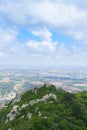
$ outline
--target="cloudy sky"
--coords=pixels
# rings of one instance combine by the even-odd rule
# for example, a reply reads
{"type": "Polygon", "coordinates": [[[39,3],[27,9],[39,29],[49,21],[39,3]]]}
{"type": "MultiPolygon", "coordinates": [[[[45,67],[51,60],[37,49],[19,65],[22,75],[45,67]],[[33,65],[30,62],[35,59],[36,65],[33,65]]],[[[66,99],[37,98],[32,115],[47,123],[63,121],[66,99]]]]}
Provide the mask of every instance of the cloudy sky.
{"type": "Polygon", "coordinates": [[[0,67],[5,66],[3,67],[14,66],[20,66],[18,67],[25,66],[23,67],[34,66],[87,66],[87,1],[85,0],[79,1],[81,0],[26,0],[0,0],[0,67]]]}

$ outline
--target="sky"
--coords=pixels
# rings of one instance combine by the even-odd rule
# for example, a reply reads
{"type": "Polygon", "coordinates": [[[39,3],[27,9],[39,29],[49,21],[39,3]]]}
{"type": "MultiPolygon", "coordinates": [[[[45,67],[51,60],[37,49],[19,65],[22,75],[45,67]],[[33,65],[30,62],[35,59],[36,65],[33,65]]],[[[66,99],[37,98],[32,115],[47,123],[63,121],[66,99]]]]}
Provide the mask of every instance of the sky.
{"type": "Polygon", "coordinates": [[[87,1],[85,0],[0,0],[0,67],[20,67],[39,66],[87,66],[87,1]]]}

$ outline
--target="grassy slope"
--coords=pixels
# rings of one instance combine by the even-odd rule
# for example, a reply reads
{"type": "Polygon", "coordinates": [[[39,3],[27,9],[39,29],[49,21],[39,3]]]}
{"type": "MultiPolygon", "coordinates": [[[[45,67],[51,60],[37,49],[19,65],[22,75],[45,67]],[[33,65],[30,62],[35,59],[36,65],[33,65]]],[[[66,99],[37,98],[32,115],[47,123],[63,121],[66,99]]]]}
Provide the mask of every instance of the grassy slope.
{"type": "Polygon", "coordinates": [[[7,130],[10,128],[13,130],[87,130],[87,93],[86,91],[74,94],[70,93],[67,92],[60,89],[56,89],[55,86],[52,86],[48,87],[44,86],[38,89],[36,87],[34,90],[30,90],[23,94],[20,102],[15,103],[15,105],[17,105],[21,107],[24,104],[29,103],[29,101],[37,99],[40,99],[45,95],[49,93],[53,93],[57,96],[57,100],[50,98],[44,102],[40,102],[31,106],[29,106],[25,108],[20,111],[20,115],[17,115],[13,121],[9,121],[8,123],[5,123],[6,115],[9,113],[13,106],[13,105],[12,101],[8,106],[8,108],[3,109],[0,113],[0,130],[7,130]],[[30,119],[28,119],[27,114],[28,112],[32,113],[32,118],[30,119]],[[41,116],[38,116],[38,112],[42,113],[41,114],[41,116]],[[36,93],[34,92],[37,91],[36,93]],[[24,116],[23,118],[21,117],[24,116]]]}

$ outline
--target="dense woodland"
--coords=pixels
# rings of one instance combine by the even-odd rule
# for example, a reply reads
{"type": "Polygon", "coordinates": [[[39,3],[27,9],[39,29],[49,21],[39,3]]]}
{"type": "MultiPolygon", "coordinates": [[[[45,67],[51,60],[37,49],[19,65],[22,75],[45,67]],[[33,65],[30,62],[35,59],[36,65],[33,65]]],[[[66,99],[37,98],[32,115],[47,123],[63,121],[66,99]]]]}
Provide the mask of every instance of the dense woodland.
{"type": "Polygon", "coordinates": [[[80,92],[76,93],[70,93],[65,91],[61,89],[57,89],[54,85],[48,86],[45,85],[39,88],[37,87],[28,91],[17,97],[8,104],[8,106],[0,111],[0,130],[87,130],[87,91],[80,92]]]}

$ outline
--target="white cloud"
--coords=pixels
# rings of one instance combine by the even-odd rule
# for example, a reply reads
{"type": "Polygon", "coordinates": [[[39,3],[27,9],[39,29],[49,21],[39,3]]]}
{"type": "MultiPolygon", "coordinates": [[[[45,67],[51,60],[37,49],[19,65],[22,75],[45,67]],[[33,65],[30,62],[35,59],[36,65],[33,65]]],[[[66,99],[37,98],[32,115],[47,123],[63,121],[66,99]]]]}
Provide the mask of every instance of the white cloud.
{"type": "Polygon", "coordinates": [[[37,36],[38,36],[43,40],[38,41],[34,40],[30,40],[27,42],[27,46],[32,49],[36,49],[34,51],[36,50],[37,51],[44,53],[48,52],[48,54],[50,50],[51,52],[51,53],[56,51],[56,48],[57,42],[53,42],[51,38],[52,34],[47,28],[42,28],[44,29],[37,30],[33,30],[32,33],[37,36]]]}
{"type": "Polygon", "coordinates": [[[11,44],[13,44],[15,42],[17,34],[17,31],[14,29],[6,28],[0,27],[0,47],[3,49],[9,46],[11,46],[11,44]]]}
{"type": "Polygon", "coordinates": [[[52,35],[52,33],[46,28],[41,29],[41,28],[37,30],[33,30],[32,33],[35,35],[40,37],[45,40],[50,41],[50,39],[52,35]]]}
{"type": "Polygon", "coordinates": [[[46,22],[54,26],[73,26],[71,25],[75,26],[76,24],[76,26],[80,23],[85,23],[86,25],[86,22],[82,19],[86,17],[84,16],[87,16],[87,10],[81,9],[77,6],[73,4],[69,3],[70,4],[66,4],[65,2],[60,3],[62,2],[56,1],[57,2],[53,1],[53,2],[49,0],[39,1],[40,2],[36,1],[30,1],[26,0],[21,2],[20,0],[19,1],[15,0],[16,1],[14,1],[10,0],[6,1],[2,3],[1,4],[0,9],[1,13],[3,13],[9,18],[15,22],[22,23],[27,23],[31,21],[35,20],[35,22],[46,22]]]}
{"type": "Polygon", "coordinates": [[[47,59],[57,60],[61,62],[61,65],[64,61],[70,64],[69,62],[72,61],[77,64],[78,59],[80,64],[80,58],[85,64],[87,57],[87,51],[86,53],[87,47],[87,21],[86,19],[87,15],[87,11],[86,6],[87,8],[87,3],[85,0],[81,1],[77,0],[70,1],[70,0],[42,0],[11,0],[3,1],[4,0],[0,1],[0,19],[1,17],[0,24],[1,24],[0,31],[0,57],[5,57],[6,55],[10,58],[7,59],[14,59],[21,62],[23,59],[27,61],[28,58],[32,59],[31,57],[39,58],[48,57],[47,59]],[[69,45],[67,42],[63,44],[64,43],[54,42],[52,39],[52,32],[48,30],[50,30],[57,31],[62,34],[66,35],[74,39],[73,46],[74,47],[70,47],[73,45],[69,45]],[[24,44],[18,42],[18,32],[20,28],[23,28],[21,27],[26,28],[25,27],[31,30],[32,30],[32,34],[36,36],[38,40],[34,39],[34,41],[32,38],[27,40],[24,44]],[[17,30],[13,27],[16,26],[17,30]],[[83,47],[83,43],[85,43],[84,45],[83,47]],[[79,49],[79,45],[80,43],[80,47],[79,49]],[[85,57],[85,60],[84,58],[81,57],[85,57]]]}
{"type": "Polygon", "coordinates": [[[14,45],[15,48],[17,46],[16,41],[17,43],[17,33],[18,33],[16,29],[2,26],[2,28],[0,25],[0,60],[3,59],[1,60],[6,60],[7,57],[13,57],[13,52],[11,55],[10,51],[11,53],[11,49],[14,45]]]}
{"type": "Polygon", "coordinates": [[[5,57],[5,53],[1,51],[0,52],[0,58],[4,58],[5,57]]]}
{"type": "Polygon", "coordinates": [[[85,2],[85,0],[82,2],[77,0],[72,1],[66,0],[57,0],[53,1],[47,0],[42,1],[28,0],[20,1],[22,0],[16,1],[18,0],[9,0],[7,1],[2,1],[0,4],[0,13],[9,20],[15,23],[15,24],[22,25],[28,25],[30,26],[31,24],[36,25],[40,24],[41,26],[45,25],[56,29],[57,30],[61,31],[65,33],[70,36],[76,40],[83,38],[82,34],[83,35],[87,29],[87,19],[86,21],[87,13],[87,9],[83,7],[87,6],[87,2],[85,2]],[[76,35],[76,37],[72,34],[73,33],[77,34],[76,35]],[[68,30],[70,33],[66,33],[68,30]],[[79,31],[80,29],[80,33],[79,31]],[[82,8],[81,6],[82,5],[82,8]]]}
{"type": "MultiPolygon", "coordinates": [[[[49,41],[49,42],[44,40],[44,41],[40,41],[40,42],[39,41],[30,40],[27,42],[27,45],[30,49],[36,49],[36,51],[41,52],[43,53],[44,52],[45,53],[45,52],[48,52],[51,51],[51,53],[54,52],[56,50],[56,42],[49,41]]],[[[34,51],[35,51],[35,50],[34,51]]]]}

